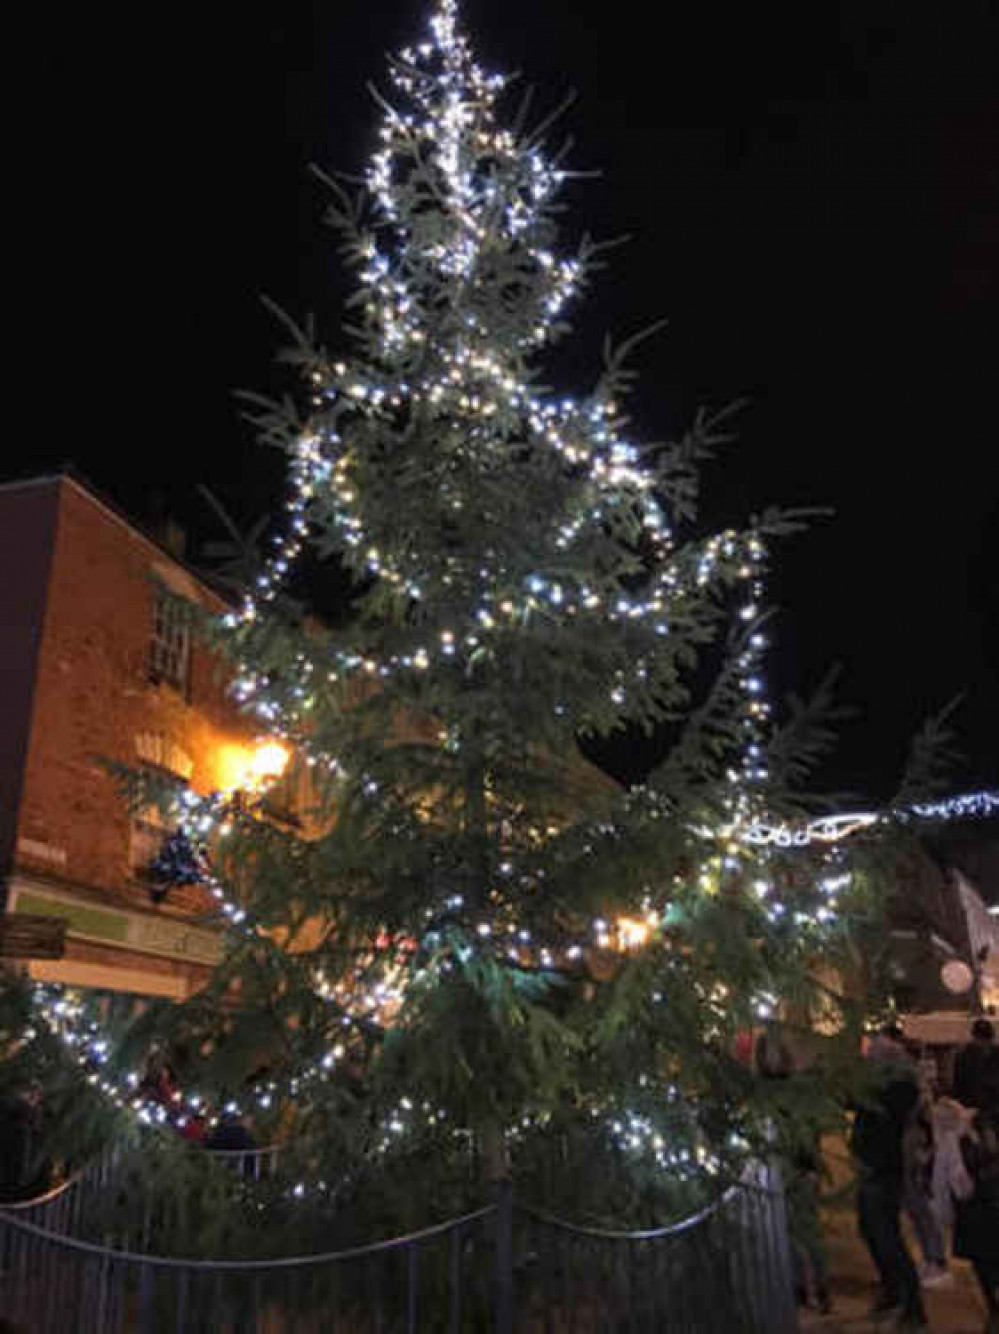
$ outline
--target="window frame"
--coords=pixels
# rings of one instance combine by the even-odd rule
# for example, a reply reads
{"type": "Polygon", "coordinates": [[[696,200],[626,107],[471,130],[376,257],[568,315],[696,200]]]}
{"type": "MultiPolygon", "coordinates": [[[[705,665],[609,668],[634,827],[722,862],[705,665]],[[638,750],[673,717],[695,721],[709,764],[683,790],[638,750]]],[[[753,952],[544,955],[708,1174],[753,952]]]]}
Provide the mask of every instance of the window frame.
{"type": "Polygon", "coordinates": [[[190,624],[177,597],[161,590],[155,590],[153,600],[150,629],[146,653],[147,678],[152,685],[165,685],[175,691],[186,701],[190,698],[190,687],[192,667],[192,650],[190,624]]]}
{"type": "MultiPolygon", "coordinates": [[[[154,880],[149,868],[162,849],[165,840],[175,831],[175,827],[162,812],[156,802],[152,802],[133,810],[129,818],[129,834],[127,860],[127,870],[129,881],[148,889],[154,880]],[[135,854],[139,839],[147,839],[147,846],[152,848],[151,855],[141,862],[137,861],[135,854]],[[151,846],[155,838],[155,847],[151,846]]],[[[180,793],[188,788],[190,783],[186,779],[168,769],[148,761],[141,761],[142,770],[159,778],[168,780],[180,793]]]]}

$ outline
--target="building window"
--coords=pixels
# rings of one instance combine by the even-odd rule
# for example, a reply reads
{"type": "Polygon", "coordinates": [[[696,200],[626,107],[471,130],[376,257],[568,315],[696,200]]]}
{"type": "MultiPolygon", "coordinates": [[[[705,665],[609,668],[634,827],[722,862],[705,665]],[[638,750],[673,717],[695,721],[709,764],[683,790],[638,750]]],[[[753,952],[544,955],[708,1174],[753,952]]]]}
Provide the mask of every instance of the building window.
{"type": "Polygon", "coordinates": [[[131,822],[129,857],[131,878],[144,886],[154,907],[161,905],[173,891],[188,890],[205,882],[206,868],[203,855],[181,829],[165,820],[156,805],[148,805],[136,811],[131,822]]]}
{"type": "Polygon", "coordinates": [[[190,660],[190,631],[185,609],[175,598],[162,594],[157,594],[154,601],[153,625],[149,653],[149,676],[151,681],[157,684],[167,684],[187,696],[190,660]]]}
{"type": "MultiPolygon", "coordinates": [[[[148,884],[153,878],[150,869],[151,864],[162,852],[165,840],[176,831],[176,822],[171,822],[155,801],[139,806],[133,813],[130,824],[129,851],[129,867],[132,878],[148,884]]],[[[155,764],[144,763],[141,767],[141,772],[155,778],[178,795],[187,787],[187,783],[176,775],[155,764]]]]}
{"type": "Polygon", "coordinates": [[[143,881],[148,881],[151,877],[149,868],[160,852],[171,828],[156,806],[143,807],[131,820],[129,864],[133,878],[143,881]]]}
{"type": "Polygon", "coordinates": [[[164,771],[185,784],[190,782],[194,767],[194,761],[186,751],[169,737],[159,732],[142,732],[136,734],[134,739],[137,754],[141,763],[153,771],[164,771]]]}

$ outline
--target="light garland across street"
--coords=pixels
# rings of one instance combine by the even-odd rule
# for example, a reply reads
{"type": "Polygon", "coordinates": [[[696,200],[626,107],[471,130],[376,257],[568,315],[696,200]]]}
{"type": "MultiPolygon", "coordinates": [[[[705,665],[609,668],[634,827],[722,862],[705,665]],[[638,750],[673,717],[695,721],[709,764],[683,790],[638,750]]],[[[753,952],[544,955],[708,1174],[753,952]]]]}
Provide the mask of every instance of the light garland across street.
{"type": "Polygon", "coordinates": [[[906,823],[914,819],[948,822],[956,819],[983,818],[999,814],[999,791],[983,790],[929,803],[917,803],[906,809],[880,812],[853,812],[822,817],[798,825],[757,823],[735,833],[741,841],[760,846],[796,847],[819,843],[836,843],[872,826],[894,822],[906,823]]]}

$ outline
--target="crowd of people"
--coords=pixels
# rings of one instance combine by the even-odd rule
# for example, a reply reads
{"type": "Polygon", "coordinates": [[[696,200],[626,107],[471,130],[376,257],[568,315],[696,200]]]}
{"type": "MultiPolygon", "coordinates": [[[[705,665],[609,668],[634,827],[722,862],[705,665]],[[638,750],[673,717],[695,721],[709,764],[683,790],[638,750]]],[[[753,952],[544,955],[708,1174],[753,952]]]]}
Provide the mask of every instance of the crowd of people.
{"type": "Polygon", "coordinates": [[[870,1042],[867,1054],[871,1080],[855,1111],[851,1147],[857,1166],[857,1211],[859,1230],[877,1270],[880,1286],[871,1314],[896,1320],[896,1328],[914,1331],[928,1329],[922,1288],[949,1281],[947,1234],[952,1236],[953,1256],[971,1262],[986,1305],[986,1334],[999,1334],[999,1052],[992,1023],[983,1018],[974,1021],[971,1041],[956,1057],[951,1089],[945,1094],[914,1058],[898,1025],[885,1029],[870,1042]],[[903,1214],[909,1217],[923,1259],[917,1267],[901,1230],[903,1214]]]}
{"type": "MultiPolygon", "coordinates": [[[[0,1203],[39,1197],[66,1177],[73,1165],[55,1161],[51,1155],[53,1135],[46,1123],[48,1110],[40,1084],[33,1084],[20,1091],[0,1090],[0,1203]]],[[[241,1155],[239,1164],[248,1174],[256,1175],[259,1165],[249,1160],[258,1147],[240,1117],[231,1108],[210,1119],[185,1106],[175,1074],[166,1059],[158,1055],[150,1058],[137,1088],[145,1102],[162,1107],[167,1115],[167,1122],[187,1142],[215,1153],[241,1155]]]]}
{"type": "Polygon", "coordinates": [[[159,1056],[150,1057],[144,1076],[138,1086],[138,1091],[148,1101],[163,1107],[167,1112],[171,1123],[186,1142],[199,1145],[212,1152],[250,1154],[257,1148],[255,1142],[239,1116],[233,1110],[225,1110],[212,1121],[202,1114],[184,1107],[176,1076],[168,1062],[159,1056]]]}
{"type": "MultiPolygon", "coordinates": [[[[972,1024],[971,1041],[955,1055],[952,1079],[942,1081],[933,1060],[921,1060],[899,1025],[888,1026],[867,1042],[865,1074],[854,1105],[851,1145],[855,1171],[858,1228],[878,1274],[879,1288],[870,1314],[902,1331],[928,1330],[922,1289],[953,1281],[947,1253],[971,1263],[986,1306],[986,1334],[999,1334],[999,1051],[992,1022],[981,1017],[972,1024]],[[907,1217],[922,1256],[916,1264],[905,1240],[902,1218],[907,1217]]],[[[831,1309],[826,1252],[820,1221],[820,1186],[825,1166],[817,1132],[810,1143],[797,1138],[784,1150],[785,1184],[798,1303],[826,1313],[831,1309]]],[[[758,1039],[755,1049],[756,1072],[767,1081],[791,1080],[810,1064],[795,1057],[780,1024],[774,1021],[758,1039]]]]}

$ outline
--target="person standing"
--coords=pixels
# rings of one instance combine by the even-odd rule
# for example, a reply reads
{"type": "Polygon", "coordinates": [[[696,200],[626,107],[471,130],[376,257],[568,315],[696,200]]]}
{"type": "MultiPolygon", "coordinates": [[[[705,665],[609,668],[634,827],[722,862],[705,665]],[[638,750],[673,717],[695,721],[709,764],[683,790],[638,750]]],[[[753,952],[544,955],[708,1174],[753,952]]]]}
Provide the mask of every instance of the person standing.
{"type": "Polygon", "coordinates": [[[956,1100],[966,1107],[990,1111],[999,1110],[999,1048],[996,1044],[994,1027],[987,1018],[979,1018],[974,1021],[971,1032],[971,1040],[958,1054],[955,1061],[953,1094],[956,1100]]]}
{"type": "Polygon", "coordinates": [[[936,1147],[935,1143],[932,1092],[918,1063],[915,1063],[920,1097],[908,1118],[903,1135],[903,1210],[910,1219],[923,1255],[923,1264],[917,1269],[921,1284],[925,1287],[954,1281],[947,1266],[946,1249],[943,1228],[935,1213],[932,1196],[932,1183],[936,1147]]]}
{"type": "Polygon", "coordinates": [[[874,1317],[898,1316],[898,1329],[909,1331],[926,1330],[927,1324],[916,1268],[903,1239],[900,1223],[904,1180],[903,1140],[908,1119],[918,1103],[919,1091],[916,1076],[902,1046],[888,1031],[873,1039],[867,1054],[872,1083],[855,1115],[851,1147],[859,1168],[857,1202],[859,1229],[879,1275],[880,1291],[871,1310],[874,1317]]]}
{"type": "Polygon", "coordinates": [[[977,1113],[969,1131],[961,1140],[962,1157],[973,1188],[956,1201],[956,1221],[954,1235],[954,1254],[972,1264],[986,1304],[987,1312],[986,1334],[999,1334],[999,1110],[985,1110],[977,1113]]]}
{"type": "Polygon", "coordinates": [[[202,1141],[205,1150],[226,1155],[228,1162],[246,1177],[256,1178],[259,1168],[259,1159],[255,1153],[256,1143],[235,1111],[224,1111],[216,1124],[202,1141]]]}
{"type": "Polygon", "coordinates": [[[172,1073],[168,1064],[160,1054],[154,1054],[148,1059],[144,1075],[138,1086],[138,1091],[141,1096],[166,1108],[170,1107],[175,1100],[175,1090],[172,1073]]]}
{"type": "Polygon", "coordinates": [[[210,1151],[229,1153],[252,1153],[255,1149],[255,1143],[239,1116],[237,1112],[226,1110],[221,1115],[216,1124],[203,1140],[204,1147],[210,1151]]]}

